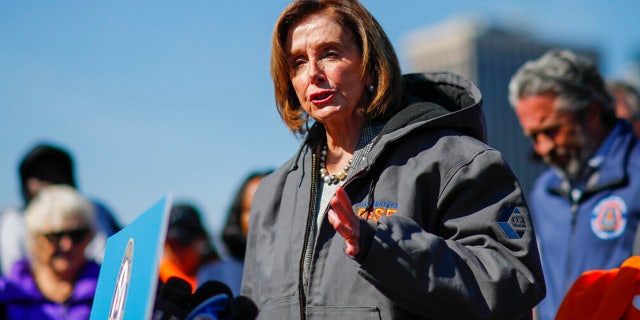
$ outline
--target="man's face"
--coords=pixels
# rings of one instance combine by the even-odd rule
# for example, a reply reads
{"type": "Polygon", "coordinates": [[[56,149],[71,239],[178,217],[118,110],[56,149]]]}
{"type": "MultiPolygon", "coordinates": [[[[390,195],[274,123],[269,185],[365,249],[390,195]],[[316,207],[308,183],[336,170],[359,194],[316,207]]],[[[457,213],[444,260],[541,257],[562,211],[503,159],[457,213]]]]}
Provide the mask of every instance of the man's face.
{"type": "Polygon", "coordinates": [[[579,122],[574,113],[570,112],[557,110],[557,97],[551,93],[543,95],[533,95],[518,100],[515,110],[525,135],[531,139],[534,150],[546,163],[563,171],[572,180],[577,179],[595,146],[591,146],[583,124],[579,122]]]}

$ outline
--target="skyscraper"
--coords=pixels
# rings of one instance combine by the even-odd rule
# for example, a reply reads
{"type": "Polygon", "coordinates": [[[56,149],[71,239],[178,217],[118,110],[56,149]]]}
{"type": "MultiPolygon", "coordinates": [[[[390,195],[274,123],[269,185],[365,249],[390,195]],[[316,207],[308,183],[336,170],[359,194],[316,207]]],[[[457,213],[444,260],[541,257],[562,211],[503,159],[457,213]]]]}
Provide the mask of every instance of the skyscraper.
{"type": "Polygon", "coordinates": [[[480,89],[483,95],[483,108],[487,124],[488,144],[502,152],[520,181],[527,194],[536,178],[546,166],[535,157],[530,141],[523,135],[522,130],[513,110],[508,101],[508,84],[511,77],[524,62],[537,58],[553,47],[567,48],[598,61],[598,55],[595,50],[588,48],[576,48],[537,39],[522,30],[502,28],[477,18],[454,19],[410,33],[403,40],[403,47],[409,70],[406,72],[449,71],[462,75],[475,83],[480,89]]]}

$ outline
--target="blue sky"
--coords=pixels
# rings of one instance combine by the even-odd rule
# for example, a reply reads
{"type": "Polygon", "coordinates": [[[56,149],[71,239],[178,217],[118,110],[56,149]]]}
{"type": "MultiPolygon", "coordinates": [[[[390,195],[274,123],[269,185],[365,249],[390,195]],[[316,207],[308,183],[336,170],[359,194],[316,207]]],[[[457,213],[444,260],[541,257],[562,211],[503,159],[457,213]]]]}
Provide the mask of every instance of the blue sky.
{"type": "MultiPolygon", "coordinates": [[[[280,0],[219,1],[211,0],[180,1],[57,1],[0,1],[0,207],[20,205],[17,168],[20,157],[37,142],[44,141],[66,147],[75,154],[79,187],[85,194],[102,200],[115,211],[121,222],[128,223],[170,191],[176,201],[190,201],[200,207],[212,232],[218,234],[233,193],[249,170],[277,167],[294,153],[299,143],[281,122],[275,108],[268,66],[272,27],[279,13],[290,1],[280,0]]],[[[410,32],[451,18],[470,14],[481,15],[500,23],[515,24],[544,39],[593,46],[601,51],[603,73],[608,77],[622,77],[631,57],[640,51],[639,23],[640,3],[568,0],[458,0],[448,1],[416,0],[362,0],[363,4],[373,13],[390,37],[404,66],[404,37],[410,32]]]]}

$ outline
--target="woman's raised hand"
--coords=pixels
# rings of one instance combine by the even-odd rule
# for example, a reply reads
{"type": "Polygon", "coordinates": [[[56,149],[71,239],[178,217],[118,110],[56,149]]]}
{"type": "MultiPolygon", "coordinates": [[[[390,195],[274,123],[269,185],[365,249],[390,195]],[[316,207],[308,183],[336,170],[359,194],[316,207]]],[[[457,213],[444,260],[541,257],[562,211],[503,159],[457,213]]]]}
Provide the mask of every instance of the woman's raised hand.
{"type": "Polygon", "coordinates": [[[328,213],[328,221],[333,227],[345,240],[345,253],[351,256],[356,256],[359,251],[360,225],[359,219],[353,211],[351,202],[342,186],[338,186],[336,193],[330,201],[330,207],[328,213]]]}

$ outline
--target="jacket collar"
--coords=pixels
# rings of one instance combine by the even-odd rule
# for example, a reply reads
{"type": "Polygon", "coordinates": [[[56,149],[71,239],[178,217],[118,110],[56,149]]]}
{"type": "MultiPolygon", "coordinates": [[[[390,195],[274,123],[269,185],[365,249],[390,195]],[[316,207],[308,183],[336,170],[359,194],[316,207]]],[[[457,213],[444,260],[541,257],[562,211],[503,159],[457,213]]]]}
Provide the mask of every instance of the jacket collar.
{"type": "MultiPolygon", "coordinates": [[[[594,155],[588,162],[591,171],[587,179],[588,183],[583,189],[581,193],[582,199],[602,190],[626,184],[628,182],[627,163],[629,160],[629,155],[636,141],[631,126],[627,123],[621,120],[616,125],[594,155]]],[[[572,186],[567,180],[562,177],[560,173],[554,171],[554,176],[548,188],[551,192],[562,194],[567,196],[570,194],[572,186]]]]}

